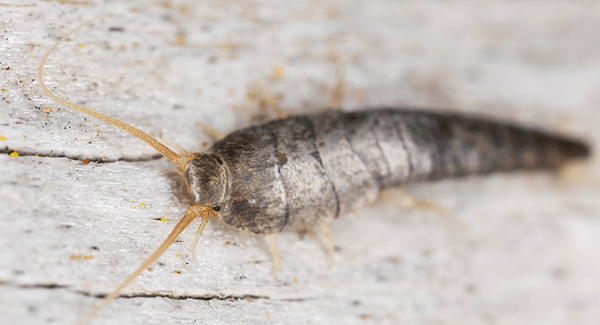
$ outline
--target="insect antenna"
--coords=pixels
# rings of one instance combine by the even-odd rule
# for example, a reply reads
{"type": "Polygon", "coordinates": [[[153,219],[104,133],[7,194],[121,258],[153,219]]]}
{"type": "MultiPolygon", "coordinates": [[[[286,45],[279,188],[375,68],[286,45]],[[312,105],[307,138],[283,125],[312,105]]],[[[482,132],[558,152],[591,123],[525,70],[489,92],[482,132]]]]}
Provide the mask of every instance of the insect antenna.
{"type": "Polygon", "coordinates": [[[61,98],[52,93],[45,85],[43,81],[43,69],[46,62],[51,53],[65,40],[80,29],[92,23],[96,18],[95,18],[78,27],[56,42],[44,56],[40,64],[38,71],[38,79],[43,92],[55,101],[59,103],[108,123],[128,132],[146,143],[152,147],[183,170],[187,161],[189,160],[189,157],[180,155],[174,152],[148,134],[128,124],[110,116],[100,113],[96,111],[68,101],[61,98]]]}
{"type": "Polygon", "coordinates": [[[150,257],[146,259],[140,267],[134,272],[117,288],[110,294],[105,297],[100,305],[93,310],[80,324],[83,325],[88,323],[112,300],[117,297],[120,291],[129,284],[141,273],[162,255],[166,250],[176,239],[187,226],[198,217],[202,216],[201,226],[202,230],[209,220],[216,213],[210,207],[206,206],[193,205],[175,227],[164,242],[160,246],[150,257]]]}
{"type": "MultiPolygon", "coordinates": [[[[192,152],[186,151],[181,155],[174,152],[162,143],[158,141],[146,133],[128,124],[117,119],[63,99],[50,92],[43,82],[43,68],[49,56],[60,44],[74,33],[93,22],[97,17],[78,27],[56,42],[44,56],[40,64],[38,71],[38,79],[43,92],[56,102],[96,118],[128,132],[146,143],[155,149],[168,159],[177,165],[182,171],[185,170],[186,163],[196,155],[192,152]]],[[[129,284],[142,272],[158,259],[192,221],[199,217],[203,218],[194,241],[194,246],[208,221],[212,216],[213,218],[218,214],[211,207],[198,205],[193,204],[188,210],[184,217],[179,221],[167,238],[151,256],[145,260],[141,266],[135,271],[112,292],[103,299],[102,303],[91,312],[80,324],[87,324],[112,300],[117,297],[120,291],[129,284]]]]}

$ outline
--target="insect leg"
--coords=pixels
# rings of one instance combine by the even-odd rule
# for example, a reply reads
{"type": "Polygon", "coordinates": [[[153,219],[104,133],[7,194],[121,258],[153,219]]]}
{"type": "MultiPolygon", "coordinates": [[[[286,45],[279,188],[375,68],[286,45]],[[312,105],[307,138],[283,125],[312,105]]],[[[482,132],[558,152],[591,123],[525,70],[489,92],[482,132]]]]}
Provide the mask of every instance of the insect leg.
{"type": "Polygon", "coordinates": [[[274,269],[275,281],[278,281],[278,276],[280,261],[280,257],[277,251],[277,242],[276,235],[274,234],[270,234],[269,236],[272,254],[273,256],[274,265],[274,269]]]}
{"type": "Polygon", "coordinates": [[[342,60],[338,54],[337,48],[334,48],[330,57],[331,62],[335,65],[336,75],[336,81],[335,86],[328,91],[330,98],[329,104],[327,105],[327,109],[340,110],[342,101],[346,91],[344,80],[343,67],[342,60]]]}
{"type": "Polygon", "coordinates": [[[389,188],[384,190],[380,193],[380,197],[385,201],[402,209],[418,209],[431,210],[442,215],[451,221],[453,225],[457,226],[460,230],[466,228],[466,223],[463,221],[451,210],[427,200],[415,198],[402,189],[395,187],[397,188],[389,188]]]}
{"type": "Polygon", "coordinates": [[[334,257],[335,249],[334,245],[330,231],[329,224],[323,221],[322,220],[319,225],[326,238],[328,242],[328,249],[330,260],[330,266],[332,269],[335,265],[335,261],[334,257]]]}
{"type": "Polygon", "coordinates": [[[198,121],[195,124],[200,127],[204,129],[204,130],[214,143],[224,138],[224,135],[219,132],[213,128],[202,122],[198,121]]]}
{"type": "Polygon", "coordinates": [[[590,164],[585,162],[579,161],[571,161],[573,162],[568,162],[563,165],[558,172],[558,177],[562,184],[569,186],[575,184],[583,184],[597,189],[600,188],[600,180],[594,176],[590,168],[590,164]]]}
{"type": "Polygon", "coordinates": [[[278,97],[267,90],[262,84],[257,82],[250,86],[250,90],[248,94],[248,98],[256,104],[260,111],[258,114],[252,116],[253,119],[258,117],[263,123],[273,119],[289,117],[291,113],[283,111],[279,106],[277,102],[279,99],[278,97]],[[271,111],[270,113],[268,109],[271,111]]]}

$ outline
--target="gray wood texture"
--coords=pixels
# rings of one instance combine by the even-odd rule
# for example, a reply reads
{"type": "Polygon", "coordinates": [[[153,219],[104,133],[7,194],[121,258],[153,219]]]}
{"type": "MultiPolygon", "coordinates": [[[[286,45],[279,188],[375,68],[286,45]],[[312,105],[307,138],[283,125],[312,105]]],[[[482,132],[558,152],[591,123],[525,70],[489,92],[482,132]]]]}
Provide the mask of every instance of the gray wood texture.
{"type": "MultiPolygon", "coordinates": [[[[197,122],[206,123],[224,134],[255,122],[256,104],[249,95],[259,84],[277,96],[280,107],[291,112],[316,111],[328,106],[336,79],[336,57],[347,89],[341,104],[345,110],[377,106],[430,108],[474,114],[586,139],[598,151],[600,113],[599,6],[584,2],[457,1],[445,3],[370,1],[186,1],[176,2],[0,1],[0,150],[0,324],[76,324],[101,301],[92,295],[110,292],[158,246],[189,206],[182,178],[173,166],[145,144],[120,130],[55,104],[40,91],[36,73],[41,58],[55,41],[94,15],[103,17],[73,36],[50,57],[44,76],[48,87],[62,97],[110,115],[184,147],[202,150],[210,139],[197,122]],[[273,72],[281,67],[282,78],[273,72]]],[[[514,173],[414,185],[407,189],[413,196],[427,199],[454,211],[466,227],[428,210],[400,210],[392,198],[343,216],[330,225],[337,250],[335,267],[330,270],[324,238],[287,232],[278,237],[282,260],[279,283],[274,280],[268,239],[236,232],[216,223],[207,228],[198,245],[198,266],[193,265],[189,250],[196,223],[154,265],[122,293],[138,297],[117,299],[97,317],[94,324],[594,324],[600,317],[600,191],[595,180],[565,182],[548,173],[514,173]]],[[[598,179],[600,166],[596,158],[586,164],[589,173],[598,179]]]]}

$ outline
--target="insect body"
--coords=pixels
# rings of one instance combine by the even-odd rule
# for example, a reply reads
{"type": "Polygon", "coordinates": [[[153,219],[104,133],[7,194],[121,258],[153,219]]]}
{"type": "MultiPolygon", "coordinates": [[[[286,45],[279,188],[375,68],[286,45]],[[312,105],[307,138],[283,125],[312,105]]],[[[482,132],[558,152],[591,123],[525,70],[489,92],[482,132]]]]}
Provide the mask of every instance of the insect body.
{"type": "Polygon", "coordinates": [[[186,214],[156,251],[91,313],[82,323],[87,323],[131,281],[158,258],[193,220],[200,217],[201,221],[194,244],[210,218],[217,217],[232,227],[255,234],[272,235],[289,228],[307,227],[328,222],[342,214],[374,200],[382,189],[412,182],[519,168],[539,168],[559,166],[569,158],[582,157],[589,154],[589,148],[581,143],[511,126],[453,115],[386,109],[343,113],[335,110],[313,115],[291,117],[237,131],[214,144],[206,153],[177,154],[144,132],[121,121],[62,99],[51,93],[43,83],[43,66],[52,51],[78,28],[59,40],[44,57],[38,71],[38,79],[44,92],[55,101],[114,125],[129,132],[147,143],[177,165],[185,175],[191,206],[186,214]]]}
{"type": "Polygon", "coordinates": [[[208,205],[219,210],[221,219],[227,224],[238,229],[257,234],[273,234],[289,228],[313,226],[323,221],[328,222],[342,214],[375,200],[382,189],[412,182],[504,170],[558,167],[568,158],[587,156],[589,149],[581,143],[515,127],[461,116],[388,109],[379,109],[347,113],[332,111],[306,116],[295,116],[235,132],[216,143],[209,151],[190,160],[185,171],[193,203],[200,205],[208,205]]]}

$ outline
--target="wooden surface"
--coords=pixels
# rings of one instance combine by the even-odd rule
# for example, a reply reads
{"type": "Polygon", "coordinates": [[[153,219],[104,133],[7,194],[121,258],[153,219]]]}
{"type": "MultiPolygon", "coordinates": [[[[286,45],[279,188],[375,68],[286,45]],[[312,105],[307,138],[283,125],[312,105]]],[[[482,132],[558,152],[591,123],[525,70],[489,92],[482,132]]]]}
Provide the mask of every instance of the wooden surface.
{"type": "MultiPolygon", "coordinates": [[[[254,122],[258,108],[250,95],[258,84],[277,96],[280,107],[291,112],[317,111],[329,105],[336,82],[336,58],[347,90],[340,105],[347,110],[378,106],[427,108],[456,111],[522,124],[584,139],[598,152],[600,133],[600,29],[598,5],[566,1],[516,3],[511,1],[396,2],[388,1],[203,1],[175,2],[0,1],[0,117],[0,324],[74,324],[101,301],[93,295],[110,292],[158,246],[189,206],[182,179],[170,162],[159,158],[152,149],[126,133],[54,103],[41,92],[36,74],[40,59],[56,40],[95,15],[103,17],[73,36],[49,58],[44,81],[58,95],[120,119],[185,148],[203,149],[210,138],[196,122],[206,123],[224,134],[254,122]]],[[[116,299],[93,323],[103,324],[594,324],[600,317],[600,190],[591,179],[566,184],[550,173],[514,173],[410,186],[407,191],[455,211],[466,228],[432,211],[399,209],[391,199],[341,217],[331,225],[336,248],[336,266],[330,270],[323,237],[288,233],[278,236],[282,260],[279,283],[274,281],[268,239],[231,231],[217,224],[208,227],[197,246],[198,266],[193,265],[189,251],[196,223],[161,258],[122,293],[133,297],[116,299]]],[[[591,159],[586,166],[592,177],[600,177],[598,159],[591,159]]]]}

